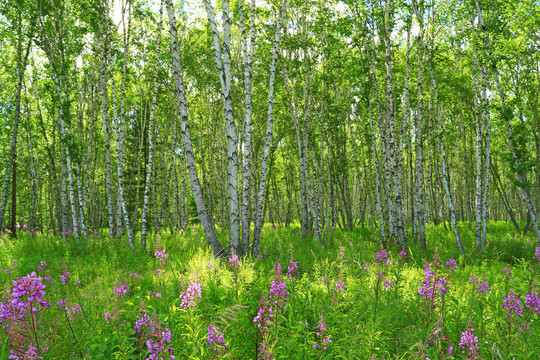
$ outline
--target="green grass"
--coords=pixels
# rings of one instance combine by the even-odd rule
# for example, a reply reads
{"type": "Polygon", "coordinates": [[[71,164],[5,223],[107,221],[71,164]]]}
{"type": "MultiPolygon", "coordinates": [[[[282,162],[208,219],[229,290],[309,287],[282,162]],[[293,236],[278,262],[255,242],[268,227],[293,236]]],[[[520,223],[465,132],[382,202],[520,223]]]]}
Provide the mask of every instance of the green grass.
{"type": "MultiPolygon", "coordinates": [[[[337,230],[329,236],[333,244],[321,247],[313,236],[303,239],[297,224],[289,229],[265,227],[261,244],[262,260],[245,258],[237,272],[231,271],[227,264],[213,258],[197,227],[188,229],[184,235],[165,233],[150,238],[147,249],[130,250],[125,239],[119,241],[105,237],[89,239],[85,244],[78,244],[72,237],[64,238],[50,234],[31,236],[21,233],[15,240],[4,234],[0,239],[0,267],[0,280],[4,286],[3,302],[10,301],[12,281],[33,272],[43,259],[47,264],[46,269],[38,273],[46,286],[44,299],[52,306],[39,311],[38,341],[52,339],[44,358],[59,359],[88,357],[94,359],[145,359],[148,355],[142,335],[133,333],[135,322],[143,313],[156,314],[164,328],[170,328],[172,353],[179,359],[217,357],[206,343],[207,327],[213,323],[221,329],[228,347],[225,359],[256,359],[262,341],[266,340],[274,357],[281,359],[411,359],[418,358],[443,359],[467,359],[468,354],[457,348],[462,332],[472,327],[479,341],[479,354],[484,358],[517,359],[538,358],[539,344],[538,314],[526,309],[522,318],[509,318],[506,310],[501,308],[505,296],[512,293],[520,297],[523,307],[525,294],[536,291],[539,262],[533,256],[537,245],[534,239],[515,234],[512,227],[502,222],[491,222],[488,227],[486,254],[478,254],[474,249],[474,224],[462,223],[459,228],[467,254],[464,258],[459,256],[453,233],[442,226],[426,228],[428,251],[422,254],[418,243],[409,238],[409,254],[407,261],[399,261],[398,248],[390,249],[391,265],[374,263],[375,253],[381,249],[377,229],[356,229],[350,233],[337,230]],[[270,332],[260,332],[253,320],[257,314],[262,292],[268,299],[275,264],[280,262],[285,274],[292,256],[299,264],[299,277],[282,279],[287,285],[288,301],[283,308],[276,308],[270,332]],[[418,290],[424,277],[424,263],[433,261],[436,248],[441,260],[436,276],[446,278],[448,293],[436,295],[434,307],[426,305],[418,290]],[[186,310],[181,307],[180,293],[192,282],[200,282],[203,294],[195,307],[186,310]],[[317,334],[322,314],[327,327],[325,335],[331,339],[326,350],[315,350],[313,344],[322,340],[317,334]],[[63,298],[69,306],[80,305],[83,314],[69,319],[55,304],[63,298]],[[489,296],[479,295],[468,281],[473,274],[490,284],[489,296]],[[121,283],[129,285],[128,297],[117,298],[112,290],[121,283]],[[154,249],[166,249],[168,260],[163,266],[154,255],[154,249]],[[457,259],[457,270],[449,272],[445,266],[446,259],[457,259]],[[108,325],[103,313],[122,313],[108,325]],[[512,268],[512,281],[505,281],[503,268],[512,268]],[[69,271],[68,283],[63,286],[59,274],[69,271]],[[335,291],[338,280],[346,283],[345,291],[335,291]],[[393,287],[384,288],[384,281],[392,281],[393,287]],[[453,357],[448,355],[449,345],[454,346],[453,357]],[[531,331],[518,330],[526,324],[531,331]],[[340,247],[344,248],[344,257],[340,257],[340,247]]],[[[0,358],[7,358],[9,351],[8,329],[4,328],[0,358]]],[[[218,235],[223,244],[227,238],[227,233],[221,230],[218,235]]]]}

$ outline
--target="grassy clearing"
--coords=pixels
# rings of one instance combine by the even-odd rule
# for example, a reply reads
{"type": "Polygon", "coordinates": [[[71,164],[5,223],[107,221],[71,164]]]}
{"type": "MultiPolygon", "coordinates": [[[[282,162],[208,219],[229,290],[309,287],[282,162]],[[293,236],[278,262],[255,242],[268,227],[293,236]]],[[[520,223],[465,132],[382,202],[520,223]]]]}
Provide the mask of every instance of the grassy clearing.
{"type": "MultiPolygon", "coordinates": [[[[84,245],[52,233],[34,236],[21,232],[16,240],[4,235],[0,240],[1,281],[4,285],[2,317],[5,326],[0,358],[7,358],[13,352],[38,351],[43,358],[141,359],[152,358],[152,348],[158,359],[216,358],[249,359],[272,357],[282,359],[409,359],[538,358],[540,300],[535,301],[540,260],[535,258],[536,240],[513,233],[513,229],[505,223],[489,223],[487,253],[481,257],[472,250],[467,258],[460,258],[452,233],[441,226],[427,228],[428,252],[423,254],[413,241],[406,257],[398,256],[398,249],[382,253],[375,229],[357,229],[353,232],[336,231],[331,238],[334,243],[322,248],[313,237],[302,240],[298,226],[287,229],[266,227],[263,234],[262,259],[247,259],[236,265],[213,259],[197,227],[190,227],[183,234],[158,233],[145,249],[130,250],[126,242],[95,236],[84,245]],[[43,298],[50,306],[32,302],[34,310],[21,319],[11,308],[13,281],[36,271],[45,287],[43,298]],[[280,262],[281,272],[275,269],[280,262]]],[[[466,249],[473,249],[474,233],[468,223],[462,223],[460,229],[466,249]]],[[[227,233],[219,232],[220,240],[225,241],[227,233]]]]}

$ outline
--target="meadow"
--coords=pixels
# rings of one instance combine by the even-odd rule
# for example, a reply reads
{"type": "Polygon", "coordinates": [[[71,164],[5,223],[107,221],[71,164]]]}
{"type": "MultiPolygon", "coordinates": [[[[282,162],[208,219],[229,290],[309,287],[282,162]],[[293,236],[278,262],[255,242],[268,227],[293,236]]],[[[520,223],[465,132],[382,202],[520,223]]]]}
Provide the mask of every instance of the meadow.
{"type": "MultiPolygon", "coordinates": [[[[52,232],[37,234],[21,227],[15,239],[7,233],[0,235],[0,277],[3,288],[0,318],[2,329],[0,359],[385,359],[538,359],[540,351],[540,298],[537,279],[540,268],[540,248],[535,238],[515,234],[510,224],[493,222],[488,225],[488,243],[485,255],[474,251],[474,226],[464,223],[459,224],[469,256],[460,257],[451,231],[432,226],[427,228],[428,252],[422,253],[414,240],[406,253],[396,248],[382,249],[375,229],[357,229],[353,232],[336,231],[328,237],[332,242],[322,247],[312,236],[302,240],[299,225],[288,228],[265,226],[259,258],[239,259],[235,256],[220,260],[213,257],[204,240],[200,226],[189,226],[174,233],[161,230],[151,235],[147,248],[130,249],[125,239],[117,240],[95,232],[86,242],[78,243],[71,235],[52,232]]],[[[219,231],[220,242],[226,243],[227,232],[219,231]]]]}

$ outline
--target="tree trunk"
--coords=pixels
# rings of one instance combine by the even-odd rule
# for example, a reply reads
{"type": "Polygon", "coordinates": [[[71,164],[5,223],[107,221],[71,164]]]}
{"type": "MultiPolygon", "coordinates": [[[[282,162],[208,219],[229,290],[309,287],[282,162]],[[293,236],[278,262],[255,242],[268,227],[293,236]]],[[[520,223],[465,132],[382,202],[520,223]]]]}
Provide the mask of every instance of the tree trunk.
{"type": "Polygon", "coordinates": [[[229,7],[229,0],[222,0],[223,14],[222,13],[223,24],[223,52],[222,54],[220,43],[220,38],[215,21],[214,11],[211,4],[210,0],[204,0],[206,10],[213,38],[214,54],[214,58],[220,81],[224,115],[226,122],[227,144],[228,169],[227,173],[228,187],[229,215],[229,241],[232,253],[238,253],[240,244],[239,221],[238,184],[237,134],[233,108],[231,83],[232,79],[230,50],[231,38],[229,7]]]}
{"type": "Polygon", "coordinates": [[[287,0],[283,0],[279,13],[276,25],[276,29],[270,73],[268,101],[267,124],[266,136],[261,165],[261,174],[257,196],[254,235],[252,249],[252,257],[256,257],[259,253],[260,239],[263,222],[263,201],[266,185],[267,168],[268,158],[270,154],[270,148],[272,143],[273,131],[274,89],[275,91],[275,73],[280,43],[281,27],[283,16],[286,6],[287,0]]]}
{"type": "Polygon", "coordinates": [[[208,217],[195,164],[195,160],[188,121],[187,103],[186,101],[180,63],[180,54],[177,35],[176,20],[172,0],[165,0],[169,19],[172,57],[173,61],[173,75],[176,87],[175,92],[180,110],[182,133],[182,137],[190,180],[197,210],[207,240],[212,249],[214,256],[224,258],[225,256],[224,250],[217,238],[211,219],[208,217]]]}
{"type": "Polygon", "coordinates": [[[156,57],[153,75],[153,85],[152,102],[149,115],[148,136],[149,151],[148,152],[148,160],[146,172],[145,186],[144,195],[141,225],[142,228],[141,233],[141,245],[146,248],[146,242],[148,222],[148,210],[150,198],[151,175],[153,170],[154,142],[153,140],[154,130],[154,120],[157,101],[158,79],[159,60],[161,49],[161,37],[162,15],[162,7],[160,4],[160,15],[158,29],[157,40],[156,57]]]}
{"type": "Polygon", "coordinates": [[[108,58],[107,48],[106,47],[111,37],[110,34],[110,27],[108,23],[103,23],[108,19],[104,14],[99,15],[99,33],[100,37],[99,48],[99,55],[100,59],[99,68],[99,78],[101,93],[101,100],[102,122],[105,146],[105,165],[106,187],[107,204],[108,216],[109,236],[112,236],[116,233],[114,225],[112,183],[110,152],[109,125],[108,112],[107,80],[108,58]]]}
{"type": "Polygon", "coordinates": [[[239,256],[245,256],[249,251],[249,239],[251,231],[251,221],[249,216],[250,200],[251,155],[252,119],[252,62],[255,39],[255,0],[251,0],[250,11],[250,32],[249,51],[248,45],[242,7],[243,7],[243,1],[239,0],[238,3],[239,8],[242,37],[242,49],[244,64],[245,107],[244,152],[242,175],[242,203],[241,208],[242,230],[242,242],[239,251],[239,256]]]}
{"type": "Polygon", "coordinates": [[[18,27],[17,52],[17,85],[15,101],[15,110],[13,122],[13,129],[11,142],[9,159],[4,178],[4,183],[0,208],[0,229],[2,229],[4,224],[4,216],[7,203],[7,197],[9,186],[9,179],[16,154],[17,140],[21,106],[21,95],[23,82],[28,58],[32,42],[29,39],[24,56],[22,52],[22,34],[21,23],[18,27]]]}

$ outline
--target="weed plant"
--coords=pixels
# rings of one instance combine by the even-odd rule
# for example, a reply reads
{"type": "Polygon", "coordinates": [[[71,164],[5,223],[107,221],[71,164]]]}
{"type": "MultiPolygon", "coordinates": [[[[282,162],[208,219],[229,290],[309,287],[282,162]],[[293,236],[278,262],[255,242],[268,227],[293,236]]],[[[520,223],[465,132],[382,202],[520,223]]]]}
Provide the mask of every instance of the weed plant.
{"type": "MultiPolygon", "coordinates": [[[[460,258],[451,232],[441,227],[427,227],[428,251],[423,253],[412,239],[406,253],[396,248],[382,249],[375,229],[357,229],[352,232],[334,231],[325,247],[311,237],[302,238],[298,225],[288,228],[265,226],[260,257],[240,259],[233,254],[226,262],[213,258],[196,224],[175,233],[161,230],[153,235],[146,248],[130,249],[125,239],[117,239],[95,233],[84,242],[78,243],[71,234],[19,232],[14,239],[8,234],[0,235],[0,280],[3,285],[0,318],[2,328],[0,358],[8,359],[364,359],[537,359],[540,352],[540,298],[537,279],[540,269],[540,249],[535,239],[517,234],[506,223],[490,223],[486,254],[474,252],[473,232],[468,223],[461,223],[460,230],[469,256],[460,258]]],[[[219,231],[220,240],[225,243],[228,233],[219,231]]]]}

